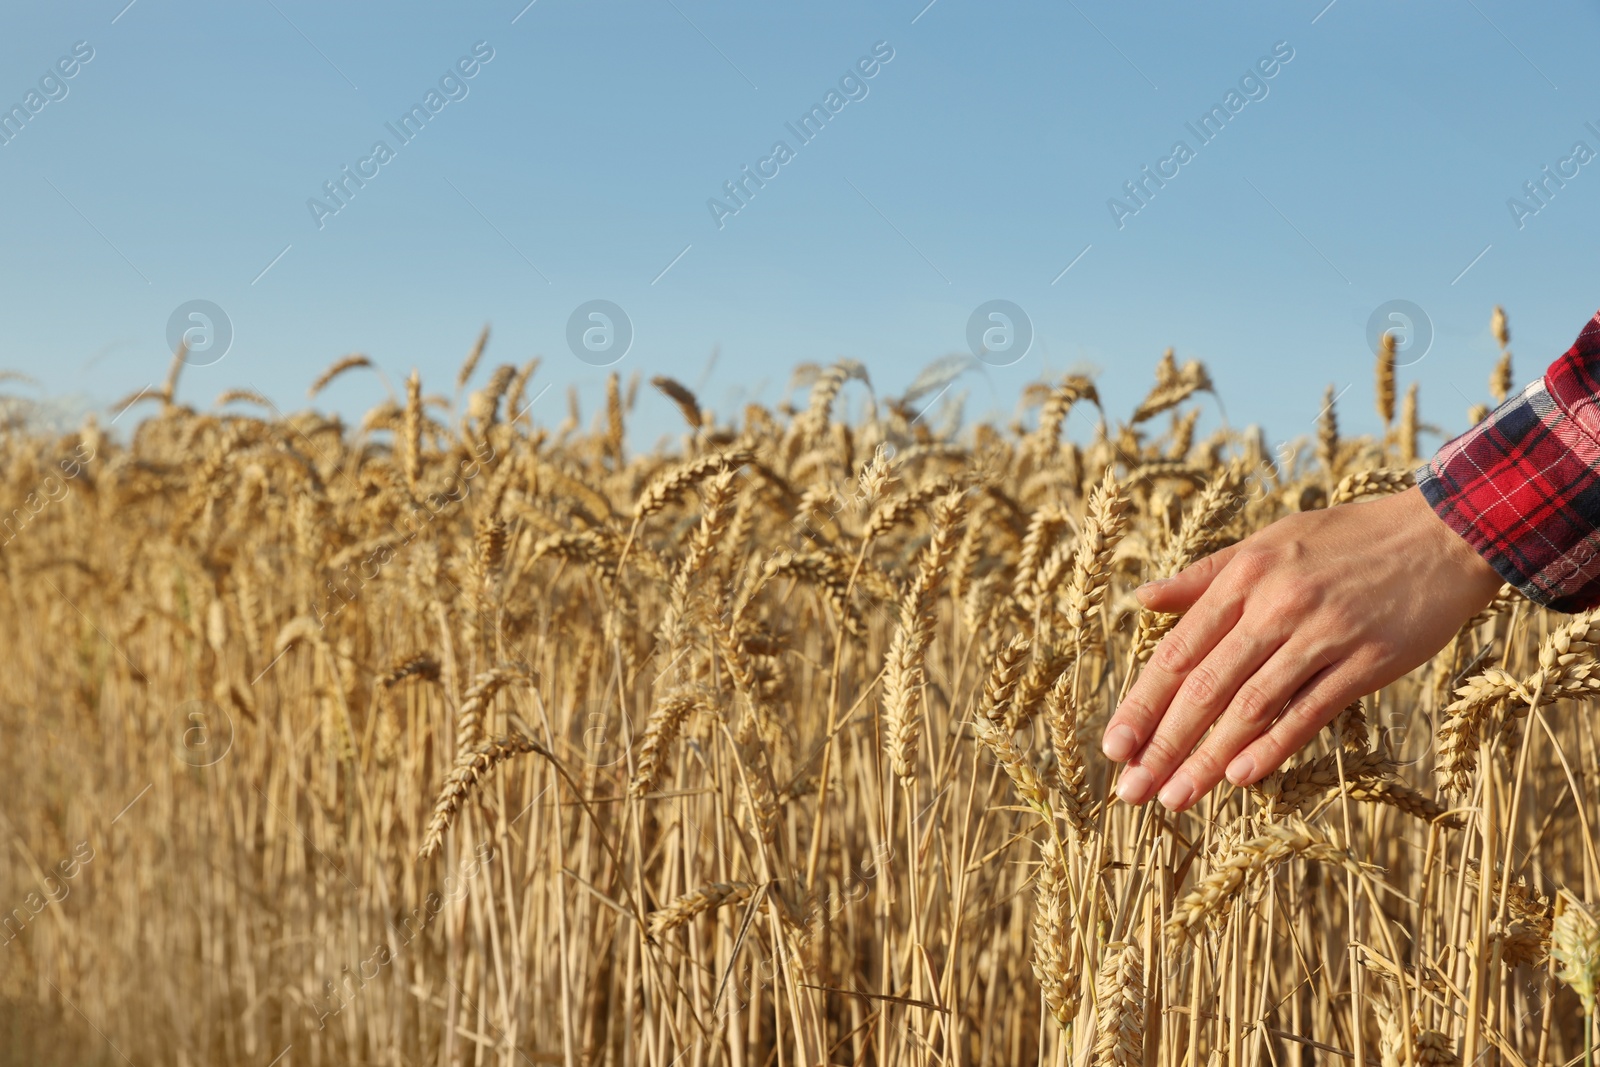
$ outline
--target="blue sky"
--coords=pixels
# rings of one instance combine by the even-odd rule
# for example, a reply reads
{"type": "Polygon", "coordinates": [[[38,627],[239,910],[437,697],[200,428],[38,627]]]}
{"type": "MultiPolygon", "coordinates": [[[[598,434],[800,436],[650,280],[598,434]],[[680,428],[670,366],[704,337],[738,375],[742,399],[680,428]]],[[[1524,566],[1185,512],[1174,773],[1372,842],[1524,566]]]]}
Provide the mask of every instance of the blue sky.
{"type": "MultiPolygon", "coordinates": [[[[1306,432],[1334,382],[1347,428],[1373,427],[1369,319],[1387,301],[1406,300],[1427,315],[1433,344],[1401,377],[1421,381],[1423,418],[1456,432],[1496,358],[1487,319],[1497,301],[1509,312],[1520,382],[1564,350],[1600,302],[1593,251],[1600,164],[1565,163],[1569,177],[1536,204],[1522,187],[1572,158],[1575,141],[1600,152],[1600,98],[1586,86],[1600,27],[1595,5],[1542,3],[1536,13],[1503,0],[1126,5],[1093,0],[995,5],[964,0],[738,5],[703,0],[369,3],[71,0],[8,13],[0,48],[0,106],[54,94],[0,150],[0,185],[8,205],[0,267],[0,364],[33,374],[45,392],[109,403],[165,374],[169,318],[189,300],[223,308],[235,338],[224,359],[187,370],[180,395],[202,408],[227,387],[255,386],[288,410],[306,405],[305,385],[337,356],[366,352],[397,382],[414,366],[442,393],[483,323],[494,329],[485,364],[543,356],[535,418],[559,423],[570,383],[593,412],[606,372],[569,351],[567,321],[581,304],[603,298],[624,309],[635,336],[617,371],[672,375],[700,388],[706,405],[730,415],[748,398],[777,401],[796,362],[859,358],[881,392],[901,390],[929,360],[967,349],[967,321],[983,302],[1008,299],[1032,321],[1033,346],[1021,361],[964,376],[968,416],[1008,416],[1025,381],[1080,366],[1095,368],[1113,413],[1133,408],[1165,346],[1208,362],[1232,423],[1262,422],[1275,440],[1306,432]],[[720,225],[708,203],[746,166],[777,172],[720,225]],[[346,166],[377,169],[334,215],[307,207],[346,166]],[[1109,202],[1147,166],[1177,173],[1120,221],[1109,202]],[[787,129],[854,71],[843,104],[808,144],[787,129]],[[407,144],[387,129],[432,89],[443,104],[407,144]],[[1188,129],[1233,89],[1242,103],[1208,144],[1188,129]],[[40,84],[81,41],[94,52],[70,77],[40,84]],[[1239,87],[1276,48],[1292,58],[1239,87]],[[893,57],[858,77],[875,48],[893,57]],[[394,157],[363,164],[383,139],[394,157]],[[1193,158],[1164,164],[1182,139],[1193,158]],[[793,158],[764,165],[782,140],[793,158]],[[1510,197],[1539,210],[1515,219],[1510,197]]],[[[349,375],[322,399],[353,414],[385,395],[375,377],[349,375]]],[[[669,402],[646,389],[638,416],[646,438],[676,428],[669,402]]]]}

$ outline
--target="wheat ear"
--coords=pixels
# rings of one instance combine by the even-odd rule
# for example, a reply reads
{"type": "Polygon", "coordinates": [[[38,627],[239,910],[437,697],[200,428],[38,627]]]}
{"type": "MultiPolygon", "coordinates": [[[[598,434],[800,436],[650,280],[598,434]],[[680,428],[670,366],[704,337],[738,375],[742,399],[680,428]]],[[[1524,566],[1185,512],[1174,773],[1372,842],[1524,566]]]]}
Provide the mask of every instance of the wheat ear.
{"type": "Polygon", "coordinates": [[[664,907],[651,913],[648,919],[648,928],[652,937],[658,937],[687,923],[697,916],[716,909],[737,905],[746,901],[762,887],[756,883],[742,881],[711,883],[677,898],[664,907]]]}
{"type": "Polygon", "coordinates": [[[515,681],[526,680],[527,674],[519,668],[509,667],[495,667],[478,674],[463,695],[457,718],[457,762],[467,758],[483,737],[483,728],[486,712],[501,689],[515,681]]]}
{"type": "Polygon", "coordinates": [[[665,769],[667,751],[675,740],[689,714],[702,703],[694,694],[678,693],[668,696],[658,704],[646,723],[635,772],[629,787],[630,796],[638,797],[655,790],[665,769]]]}
{"type": "Polygon", "coordinates": [[[901,620],[893,636],[885,666],[884,697],[884,742],[892,770],[905,783],[915,776],[917,748],[921,729],[921,712],[916,706],[924,683],[925,653],[932,639],[935,621],[935,600],[960,533],[966,505],[960,493],[952,491],[934,505],[934,532],[920,555],[917,573],[902,600],[901,620]]]}
{"type": "Polygon", "coordinates": [[[1051,1015],[1063,1030],[1070,1027],[1079,1010],[1081,989],[1081,957],[1071,923],[1071,905],[1066,870],[1053,845],[1043,847],[1042,863],[1037,877],[1031,965],[1051,1015]]]}
{"type": "Polygon", "coordinates": [[[542,746],[519,733],[483,742],[473,747],[451,772],[435,803],[419,854],[424,859],[436,852],[455,815],[475,787],[498,765],[518,755],[535,752],[548,757],[550,752],[542,746]]]}
{"type": "Polygon", "coordinates": [[[1097,1030],[1093,1056],[1094,1067],[1134,1067],[1144,1062],[1144,978],[1141,953],[1137,942],[1115,942],[1109,945],[1096,980],[1097,1030]]]}
{"type": "Polygon", "coordinates": [[[1169,947],[1174,947],[1196,934],[1202,926],[1225,910],[1239,893],[1263,880],[1271,869],[1284,860],[1296,857],[1337,865],[1359,874],[1365,873],[1332,832],[1317,830],[1298,819],[1267,826],[1261,834],[1241,842],[1229,851],[1226,857],[1187,894],[1175,904],[1165,927],[1169,947]]]}

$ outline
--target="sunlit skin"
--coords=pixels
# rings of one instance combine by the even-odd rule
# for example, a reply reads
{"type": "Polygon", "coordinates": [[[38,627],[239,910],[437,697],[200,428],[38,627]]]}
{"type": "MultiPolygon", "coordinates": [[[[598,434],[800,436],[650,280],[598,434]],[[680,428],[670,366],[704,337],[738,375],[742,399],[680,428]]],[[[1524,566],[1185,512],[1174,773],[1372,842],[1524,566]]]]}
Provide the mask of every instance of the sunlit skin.
{"type": "Polygon", "coordinates": [[[1111,719],[1101,741],[1106,757],[1124,763],[1117,794],[1128,803],[1141,804],[1154,797],[1173,811],[1185,810],[1226,778],[1235,785],[1250,785],[1275,770],[1353,699],[1377,691],[1422,664],[1447,644],[1463,623],[1491,602],[1504,580],[1476,551],[1437,517],[1415,487],[1390,497],[1291,515],[1236,544],[1198,561],[1171,579],[1135,591],[1144,608],[1183,616],[1158,647],[1111,719]]]}

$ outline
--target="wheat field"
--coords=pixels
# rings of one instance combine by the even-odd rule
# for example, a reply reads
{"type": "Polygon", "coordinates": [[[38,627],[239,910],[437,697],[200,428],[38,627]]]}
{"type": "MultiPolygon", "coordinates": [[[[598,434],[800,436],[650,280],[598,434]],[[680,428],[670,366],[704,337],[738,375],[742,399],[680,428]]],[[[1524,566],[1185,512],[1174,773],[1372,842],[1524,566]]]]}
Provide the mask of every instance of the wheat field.
{"type": "MultiPolygon", "coordinates": [[[[482,336],[445,397],[413,376],[393,393],[365,357],[342,359],[317,381],[364,375],[380,401],[357,427],[234,390],[203,411],[179,399],[181,360],[112,427],[49,434],[13,405],[3,434],[0,746],[0,1037],[11,1063],[224,1065],[449,1064],[639,1067],[1571,1063],[1591,1050],[1600,959],[1600,866],[1591,829],[1600,762],[1586,700],[1600,692],[1600,618],[1550,615],[1508,589],[1425,667],[1345,711],[1293,765],[1246,791],[1224,786],[1184,815],[1119,803],[1097,741],[1108,715],[1174,619],[1141,610],[1131,591],[1287,514],[1405,489],[1422,449],[1416,385],[1400,393],[1392,347],[1377,353],[1382,439],[1340,437],[1333,395],[1306,437],[1270,449],[1259,430],[1195,433],[1212,380],[1201,363],[1161,359],[1154,388],[1128,417],[1102,411],[1093,381],[1073,374],[1027,387],[1012,426],[931,427],[918,410],[939,383],[883,398],[854,362],[798,369],[798,402],[719,416],[668,378],[647,385],[682,411],[685,429],[672,449],[636,455],[624,443],[641,385],[611,376],[604,410],[548,427],[526,413],[537,363],[480,372],[482,336]]],[[[1511,388],[1506,328],[1495,311],[1502,353],[1484,403],[1511,388]]]]}

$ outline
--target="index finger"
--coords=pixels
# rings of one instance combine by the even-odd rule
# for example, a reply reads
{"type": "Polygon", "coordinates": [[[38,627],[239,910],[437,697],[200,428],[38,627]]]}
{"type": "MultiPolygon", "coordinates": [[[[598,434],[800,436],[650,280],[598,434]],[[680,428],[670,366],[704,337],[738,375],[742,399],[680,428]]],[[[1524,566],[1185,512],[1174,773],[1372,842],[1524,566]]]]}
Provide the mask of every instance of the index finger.
{"type": "Polygon", "coordinates": [[[1148,663],[1108,723],[1102,739],[1102,752],[1116,763],[1129,759],[1149,740],[1189,672],[1202,661],[1242,617],[1243,598],[1220,583],[1214,582],[1157,646],[1148,663]]]}

